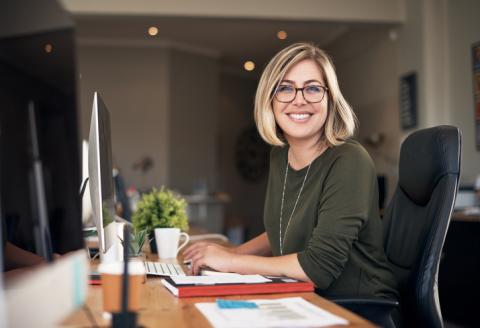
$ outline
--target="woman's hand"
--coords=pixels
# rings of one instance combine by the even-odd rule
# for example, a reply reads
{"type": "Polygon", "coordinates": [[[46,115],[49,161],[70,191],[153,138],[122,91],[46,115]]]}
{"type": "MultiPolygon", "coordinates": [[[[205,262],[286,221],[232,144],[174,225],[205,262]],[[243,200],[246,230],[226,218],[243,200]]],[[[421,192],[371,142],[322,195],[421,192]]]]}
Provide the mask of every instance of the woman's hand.
{"type": "Polygon", "coordinates": [[[190,246],[186,248],[186,249],[183,253],[185,260],[189,259],[193,253],[194,253],[198,250],[203,248],[209,245],[213,245],[226,251],[232,253],[237,254],[236,247],[228,247],[222,246],[216,243],[210,242],[202,241],[200,242],[196,242],[190,246]]]}
{"type": "Polygon", "coordinates": [[[238,256],[235,251],[235,248],[224,247],[214,243],[206,242],[197,242],[184,251],[184,260],[192,260],[191,269],[194,275],[198,274],[202,266],[207,266],[215,270],[223,272],[229,272],[229,270],[233,257],[238,256]]]}

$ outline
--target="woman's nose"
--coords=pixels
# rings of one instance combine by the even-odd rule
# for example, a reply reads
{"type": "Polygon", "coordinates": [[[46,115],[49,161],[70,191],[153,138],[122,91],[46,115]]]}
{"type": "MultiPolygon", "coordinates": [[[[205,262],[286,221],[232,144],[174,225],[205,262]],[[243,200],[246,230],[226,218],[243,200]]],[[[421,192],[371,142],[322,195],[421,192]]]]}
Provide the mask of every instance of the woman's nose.
{"type": "Polygon", "coordinates": [[[298,105],[302,105],[307,103],[305,99],[303,94],[303,90],[301,89],[297,89],[295,94],[295,98],[293,99],[292,103],[298,106],[298,105]]]}

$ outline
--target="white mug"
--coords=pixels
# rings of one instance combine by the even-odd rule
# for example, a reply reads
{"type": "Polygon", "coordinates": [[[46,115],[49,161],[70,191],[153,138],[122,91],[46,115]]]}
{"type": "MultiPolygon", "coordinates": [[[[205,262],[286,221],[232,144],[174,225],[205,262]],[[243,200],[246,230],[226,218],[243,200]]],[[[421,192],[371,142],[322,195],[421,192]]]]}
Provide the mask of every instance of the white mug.
{"type": "Polygon", "coordinates": [[[184,232],[180,232],[180,228],[157,228],[154,229],[156,244],[157,245],[158,257],[164,259],[172,258],[176,258],[178,253],[182,248],[186,246],[190,239],[188,234],[184,232]],[[185,237],[185,241],[179,246],[178,246],[181,235],[185,237]]]}

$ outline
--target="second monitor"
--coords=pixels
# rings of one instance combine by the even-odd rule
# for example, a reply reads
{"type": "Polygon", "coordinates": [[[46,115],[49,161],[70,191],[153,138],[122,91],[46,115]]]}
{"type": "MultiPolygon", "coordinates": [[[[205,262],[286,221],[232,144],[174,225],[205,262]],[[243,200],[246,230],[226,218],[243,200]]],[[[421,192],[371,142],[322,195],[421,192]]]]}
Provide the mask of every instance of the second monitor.
{"type": "Polygon", "coordinates": [[[88,164],[90,191],[90,196],[92,205],[93,215],[99,238],[99,248],[101,260],[105,262],[118,261],[122,259],[122,251],[121,238],[122,224],[115,222],[115,193],[112,172],[113,167],[112,160],[111,134],[110,123],[110,115],[108,110],[100,96],[95,92],[94,97],[89,139],[88,164]]]}

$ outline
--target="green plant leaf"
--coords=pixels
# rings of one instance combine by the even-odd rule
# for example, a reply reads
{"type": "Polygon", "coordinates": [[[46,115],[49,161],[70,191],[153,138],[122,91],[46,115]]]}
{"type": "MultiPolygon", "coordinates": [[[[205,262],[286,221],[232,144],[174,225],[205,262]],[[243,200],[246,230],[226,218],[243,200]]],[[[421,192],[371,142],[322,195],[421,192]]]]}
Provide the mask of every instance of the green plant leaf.
{"type": "Polygon", "coordinates": [[[137,231],[145,230],[145,236],[153,232],[155,228],[178,228],[184,231],[188,231],[189,225],[186,210],[187,202],[180,196],[162,186],[160,190],[154,188],[151,192],[144,195],[138,203],[136,212],[132,215],[132,221],[134,226],[137,231]]]}
{"type": "MultiPolygon", "coordinates": [[[[141,253],[144,243],[146,239],[145,238],[147,234],[146,230],[137,231],[139,230],[134,229],[134,231],[130,233],[130,242],[128,246],[128,249],[129,255],[135,256],[139,256],[141,253]]],[[[120,240],[123,247],[125,247],[125,244],[122,238],[118,237],[120,240]]]]}

